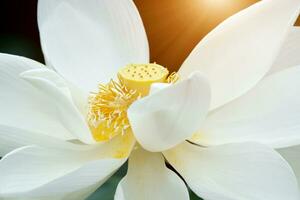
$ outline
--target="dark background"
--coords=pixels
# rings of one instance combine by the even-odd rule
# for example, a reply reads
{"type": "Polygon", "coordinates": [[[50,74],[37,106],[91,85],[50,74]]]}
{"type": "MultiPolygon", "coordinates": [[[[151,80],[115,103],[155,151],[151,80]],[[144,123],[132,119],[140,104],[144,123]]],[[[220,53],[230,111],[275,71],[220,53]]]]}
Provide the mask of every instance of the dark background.
{"type": "Polygon", "coordinates": [[[39,37],[37,25],[37,18],[36,14],[37,6],[37,0],[1,0],[0,3],[0,52],[4,53],[8,53],[26,56],[39,61],[43,61],[43,58],[39,42],[39,37]]]}
{"type": "MultiPolygon", "coordinates": [[[[200,40],[210,31],[226,18],[258,1],[256,0],[134,0],[139,10],[143,20],[149,40],[151,56],[151,61],[156,62],[168,68],[172,71],[177,70],[189,53],[200,40]]],[[[20,55],[31,58],[38,61],[43,62],[43,57],[40,46],[37,22],[37,0],[0,0],[0,52],[20,55]]],[[[114,190],[118,182],[126,172],[126,165],[100,189],[88,199],[93,200],[99,199],[106,200],[113,199],[114,190]]],[[[191,200],[199,199],[195,195],[191,193],[191,200]]],[[[299,18],[296,24],[300,24],[299,18]]]]}

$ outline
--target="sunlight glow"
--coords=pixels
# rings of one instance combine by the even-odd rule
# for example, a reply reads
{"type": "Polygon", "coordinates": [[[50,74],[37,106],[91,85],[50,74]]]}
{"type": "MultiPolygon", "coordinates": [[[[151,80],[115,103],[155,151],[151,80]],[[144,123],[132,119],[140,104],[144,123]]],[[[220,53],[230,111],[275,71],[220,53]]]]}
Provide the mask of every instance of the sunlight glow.
{"type": "Polygon", "coordinates": [[[225,7],[227,8],[231,6],[234,2],[233,0],[203,0],[205,5],[211,7],[216,7],[220,8],[225,7]]]}

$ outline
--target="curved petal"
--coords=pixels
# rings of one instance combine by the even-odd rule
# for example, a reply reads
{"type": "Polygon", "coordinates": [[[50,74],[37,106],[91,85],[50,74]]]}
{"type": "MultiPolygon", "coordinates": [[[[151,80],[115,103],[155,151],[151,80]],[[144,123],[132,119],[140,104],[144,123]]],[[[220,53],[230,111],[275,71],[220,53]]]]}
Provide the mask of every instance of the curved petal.
{"type": "Polygon", "coordinates": [[[277,149],[277,150],[290,165],[292,168],[297,178],[298,182],[299,190],[300,188],[300,145],[296,145],[298,146],[293,146],[285,148],[279,149],[277,149]]]}
{"type": "Polygon", "coordinates": [[[295,144],[300,144],[300,120],[299,116],[300,110],[300,66],[287,69],[267,77],[262,81],[250,92],[229,104],[209,114],[202,128],[192,139],[192,141],[203,145],[214,145],[235,142],[240,142],[253,141],[266,144],[276,148],[288,146],[295,144]]]}
{"type": "Polygon", "coordinates": [[[132,154],[130,155],[127,175],[122,179],[117,188],[114,200],[144,200],[148,199],[163,200],[189,200],[189,194],[187,188],[184,183],[174,172],[170,170],[165,166],[165,162],[163,157],[161,153],[151,153],[144,150],[140,147],[137,149],[133,150],[132,154]]]}
{"type": "Polygon", "coordinates": [[[280,53],[273,65],[269,73],[270,74],[272,74],[280,71],[289,67],[300,65],[300,58],[299,54],[300,50],[300,27],[292,27],[287,38],[282,47],[280,51],[280,53]]]}
{"type": "Polygon", "coordinates": [[[128,117],[134,134],[139,143],[146,149],[150,151],[161,151],[173,147],[192,135],[197,130],[198,130],[208,111],[210,99],[210,94],[209,85],[206,79],[199,73],[195,73],[189,77],[189,78],[170,86],[155,92],[151,92],[151,95],[138,100],[131,105],[128,110],[128,117]]]}
{"type": "Polygon", "coordinates": [[[106,144],[89,147],[79,147],[76,149],[50,148],[34,146],[27,146],[16,150],[6,155],[0,162],[0,198],[23,199],[39,199],[43,198],[54,199],[64,199],[67,197],[73,199],[81,199],[89,194],[100,185],[118,168],[125,162],[134,144],[134,140],[132,136],[125,138],[121,136],[106,144]],[[121,151],[123,151],[123,157],[119,156],[121,151]],[[124,150],[126,146],[126,155],[124,150]],[[23,165],[20,167],[20,162],[23,165]]]}
{"type": "Polygon", "coordinates": [[[170,86],[172,85],[168,83],[153,83],[151,86],[149,94],[150,95],[154,93],[163,89],[165,89],[170,86]]]}
{"type": "Polygon", "coordinates": [[[107,82],[116,75],[119,68],[130,63],[149,63],[148,43],[144,28],[138,12],[132,0],[93,0],[89,1],[69,0],[39,0],[38,9],[38,19],[42,48],[48,65],[51,65],[67,79],[76,84],[87,91],[91,91],[96,88],[98,84],[107,82]]]}
{"type": "Polygon", "coordinates": [[[88,101],[87,101],[89,97],[89,93],[81,89],[77,86],[73,84],[72,83],[67,81],[68,82],[66,82],[71,93],[72,98],[74,103],[76,106],[78,110],[83,116],[87,116],[88,112],[88,101]]]}
{"type": "Polygon", "coordinates": [[[206,148],[201,148],[186,142],[164,153],[165,157],[171,164],[181,175],[190,187],[196,194],[205,199],[240,200],[259,200],[263,199],[274,200],[298,200],[300,197],[296,178],[292,170],[285,160],[277,153],[273,150],[263,145],[256,143],[240,143],[223,145],[206,148]]]}
{"type": "Polygon", "coordinates": [[[68,87],[65,81],[55,72],[46,68],[41,69],[35,69],[26,71],[21,74],[21,77],[29,82],[41,92],[41,94],[45,95],[49,100],[52,99],[52,104],[55,104],[55,107],[58,111],[58,120],[77,138],[86,143],[95,143],[87,123],[86,122],[84,117],[79,111],[72,100],[72,96],[68,87]]]}
{"type": "Polygon", "coordinates": [[[43,147],[58,148],[69,148],[73,149],[72,144],[56,138],[40,133],[26,130],[17,128],[15,127],[11,127],[3,125],[0,124],[0,157],[2,157],[6,154],[14,150],[15,149],[25,146],[34,145],[38,145],[43,147]]]}
{"type": "Polygon", "coordinates": [[[179,74],[183,77],[188,76],[192,71],[198,70],[204,73],[208,78],[211,84],[212,98],[211,109],[216,108],[244,94],[262,79],[272,66],[288,31],[295,21],[299,14],[300,2],[297,0],[271,0],[267,1],[262,1],[242,11],[226,20],[204,38],[195,48],[180,68],[179,74]]]}
{"type": "Polygon", "coordinates": [[[20,74],[28,70],[45,68],[43,65],[32,60],[21,57],[4,54],[0,54],[0,108],[1,112],[0,117],[0,124],[3,125],[45,134],[64,140],[74,139],[74,137],[59,119],[59,113],[57,109],[57,104],[48,95],[42,94],[40,90],[34,87],[29,83],[20,77],[20,74]]]}

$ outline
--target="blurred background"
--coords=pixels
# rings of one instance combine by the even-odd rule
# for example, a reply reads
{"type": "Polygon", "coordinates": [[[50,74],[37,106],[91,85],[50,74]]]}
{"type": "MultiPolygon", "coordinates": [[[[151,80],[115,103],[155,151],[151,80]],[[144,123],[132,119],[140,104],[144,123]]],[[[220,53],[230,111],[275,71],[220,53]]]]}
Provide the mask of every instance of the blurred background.
{"type": "MultiPolygon", "coordinates": [[[[210,31],[226,18],[258,1],[256,0],[134,0],[139,10],[143,20],[149,40],[151,56],[151,61],[156,62],[170,69],[170,71],[176,71],[197,43],[210,31]]],[[[39,40],[36,12],[37,8],[37,0],[1,0],[0,5],[0,52],[25,56],[44,63],[39,40]]],[[[125,166],[100,189],[95,192],[88,200],[94,200],[98,199],[105,200],[109,200],[113,199],[114,191],[118,182],[126,173],[126,166],[125,166]]],[[[201,198],[197,198],[191,191],[191,199],[195,200],[201,198]]],[[[300,25],[299,18],[296,25],[300,25]]]]}
{"type": "MultiPolygon", "coordinates": [[[[172,71],[178,69],[181,64],[197,43],[210,31],[226,18],[258,1],[256,0],[165,0],[134,0],[137,6],[144,22],[150,45],[151,57],[151,62],[156,62],[167,67],[172,71]]],[[[37,5],[37,0],[1,0],[0,7],[0,52],[3,52],[21,55],[43,62],[43,58],[39,42],[39,38],[36,15],[37,5]]],[[[300,20],[296,23],[300,25],[300,20]]]]}

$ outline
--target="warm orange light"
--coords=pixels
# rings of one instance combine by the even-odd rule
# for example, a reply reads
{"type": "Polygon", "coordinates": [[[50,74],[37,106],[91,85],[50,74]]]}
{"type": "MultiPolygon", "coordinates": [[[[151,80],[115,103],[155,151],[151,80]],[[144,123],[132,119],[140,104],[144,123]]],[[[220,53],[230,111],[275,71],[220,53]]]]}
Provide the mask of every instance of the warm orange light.
{"type": "Polygon", "coordinates": [[[214,4],[223,3],[229,2],[229,0],[207,0],[205,1],[210,2],[214,4]]]}
{"type": "Polygon", "coordinates": [[[205,5],[212,8],[215,8],[228,9],[228,7],[233,6],[233,3],[236,1],[230,0],[203,0],[205,5]]]}
{"type": "Polygon", "coordinates": [[[155,62],[159,63],[163,66],[167,67],[169,71],[177,71],[186,58],[203,37],[224,20],[241,10],[246,8],[260,0],[163,0],[134,0],[138,8],[143,19],[150,45],[151,62],[155,62]]]}

